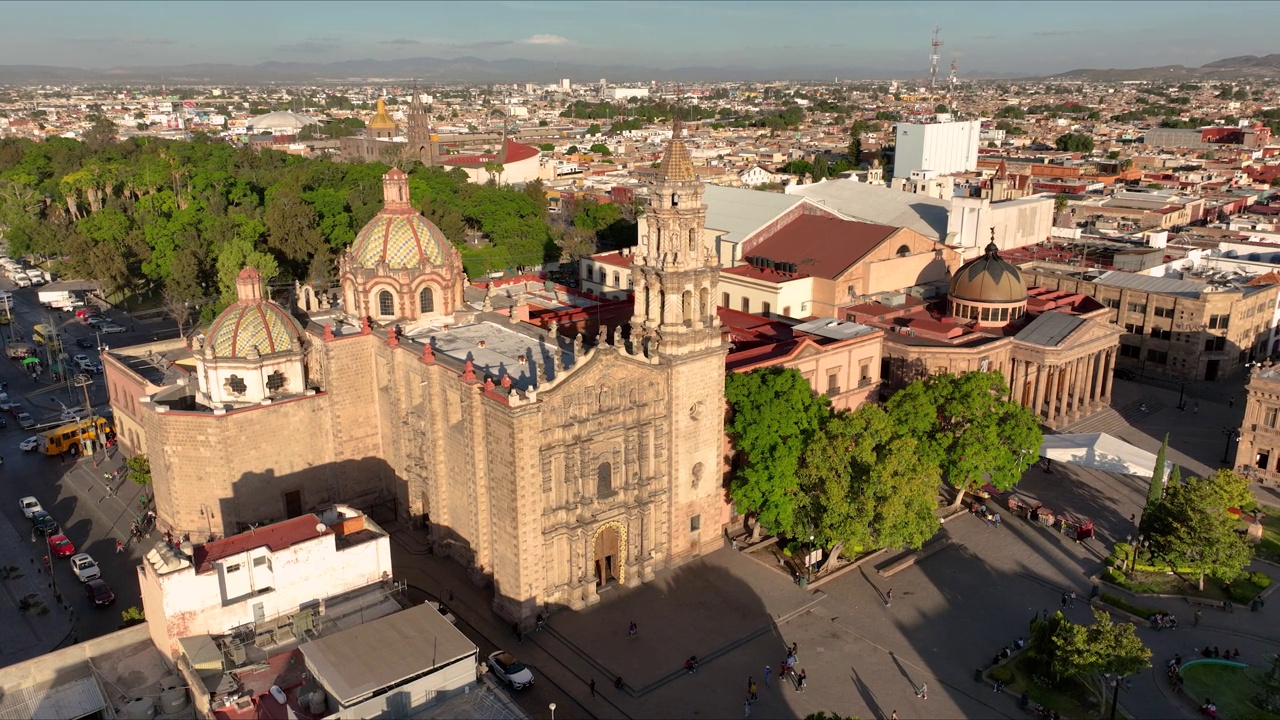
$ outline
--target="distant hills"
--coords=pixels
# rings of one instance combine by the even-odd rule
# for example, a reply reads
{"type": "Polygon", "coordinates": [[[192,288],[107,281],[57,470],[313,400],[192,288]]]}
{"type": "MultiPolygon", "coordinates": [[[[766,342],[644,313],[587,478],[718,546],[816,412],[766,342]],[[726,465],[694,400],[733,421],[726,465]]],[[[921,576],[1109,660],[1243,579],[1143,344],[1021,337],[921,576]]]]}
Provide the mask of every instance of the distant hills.
{"type": "MultiPolygon", "coordinates": [[[[125,66],[98,70],[44,65],[0,65],[0,84],[162,82],[174,84],[238,84],[369,81],[476,82],[553,82],[567,76],[578,82],[593,82],[602,77],[613,83],[633,83],[654,80],[679,81],[746,81],[901,78],[921,77],[921,69],[900,71],[871,70],[855,66],[815,65],[768,68],[745,66],[691,66],[664,70],[640,66],[557,62],[525,59],[487,60],[469,56],[456,58],[421,57],[391,60],[360,59],[322,63],[270,61],[253,65],[217,64],[192,64],[172,66],[125,66]]],[[[1249,55],[1223,59],[1196,68],[1179,65],[1130,69],[1079,69],[1048,76],[1054,79],[1107,81],[1144,80],[1222,80],[1280,76],[1280,53],[1260,57],[1249,55]]],[[[981,79],[1015,78],[1017,73],[979,73],[981,79]]]]}
{"type": "Polygon", "coordinates": [[[1262,57],[1250,55],[1227,58],[1207,63],[1199,67],[1188,67],[1181,65],[1174,65],[1129,69],[1079,69],[1050,76],[1054,79],[1089,80],[1104,82],[1116,82],[1142,80],[1194,81],[1235,80],[1254,78],[1270,78],[1280,76],[1280,54],[1270,54],[1262,57]]]}

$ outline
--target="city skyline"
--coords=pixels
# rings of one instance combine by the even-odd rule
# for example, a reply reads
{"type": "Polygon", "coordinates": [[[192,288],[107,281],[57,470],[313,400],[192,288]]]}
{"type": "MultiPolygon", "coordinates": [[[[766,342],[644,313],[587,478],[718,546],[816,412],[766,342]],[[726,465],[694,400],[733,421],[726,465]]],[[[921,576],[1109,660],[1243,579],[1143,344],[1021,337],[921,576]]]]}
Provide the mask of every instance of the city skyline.
{"type": "Polygon", "coordinates": [[[1127,68],[1176,64],[1196,66],[1225,57],[1267,53],[1269,46],[1263,25],[1243,25],[1227,43],[1204,35],[1203,29],[1237,10],[1257,13],[1255,3],[1167,4],[1156,14],[1148,3],[1076,3],[1069,16],[1039,4],[916,2],[909,6],[866,3],[579,3],[555,6],[533,2],[307,4],[268,2],[245,6],[196,2],[183,4],[54,2],[6,7],[7,22],[0,30],[0,64],[103,68],[200,64],[317,63],[367,59],[391,61],[422,57],[451,58],[473,57],[488,61],[519,59],[590,66],[631,65],[662,71],[685,67],[842,70],[851,77],[885,74],[927,76],[929,43],[935,25],[940,27],[942,72],[954,59],[962,76],[1051,74],[1079,68],[1127,68]]]}

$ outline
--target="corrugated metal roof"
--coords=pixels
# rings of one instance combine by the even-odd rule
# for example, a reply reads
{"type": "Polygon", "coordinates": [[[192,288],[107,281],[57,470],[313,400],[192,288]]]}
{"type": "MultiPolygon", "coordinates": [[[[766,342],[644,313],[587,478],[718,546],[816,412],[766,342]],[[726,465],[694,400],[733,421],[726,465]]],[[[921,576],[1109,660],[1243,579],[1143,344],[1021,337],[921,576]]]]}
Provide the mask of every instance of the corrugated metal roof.
{"type": "Polygon", "coordinates": [[[1076,329],[1086,322],[1083,318],[1058,312],[1048,311],[1040,315],[1014,336],[1019,341],[1049,347],[1056,347],[1076,329]]]}
{"type": "Polygon", "coordinates": [[[950,201],[896,190],[883,186],[840,179],[796,187],[789,190],[793,194],[823,202],[826,207],[854,219],[899,227],[906,227],[934,240],[946,241],[949,214],[951,205],[950,201]]]}
{"type": "Polygon", "coordinates": [[[727,242],[739,243],[790,209],[803,202],[803,198],[756,190],[709,185],[705,187],[703,202],[707,209],[706,228],[723,232],[722,238],[727,242]]]}
{"type": "Polygon", "coordinates": [[[1112,270],[1105,273],[1096,280],[1097,284],[1138,290],[1147,292],[1196,298],[1211,286],[1206,283],[1170,278],[1148,276],[1112,270]]]}
{"type": "Polygon", "coordinates": [[[392,687],[415,675],[447,664],[477,652],[477,647],[430,604],[422,604],[304,644],[300,648],[308,665],[330,693],[346,706],[377,690],[392,687]]]}
{"type": "Polygon", "coordinates": [[[6,692],[0,705],[0,720],[61,720],[84,717],[95,713],[107,707],[107,703],[93,674],[81,678],[67,681],[59,680],[57,686],[48,688],[26,687],[6,692]]]}
{"type": "Polygon", "coordinates": [[[832,318],[821,318],[794,326],[792,330],[803,332],[817,336],[835,339],[845,339],[874,332],[875,328],[855,322],[842,321],[832,318]]]}

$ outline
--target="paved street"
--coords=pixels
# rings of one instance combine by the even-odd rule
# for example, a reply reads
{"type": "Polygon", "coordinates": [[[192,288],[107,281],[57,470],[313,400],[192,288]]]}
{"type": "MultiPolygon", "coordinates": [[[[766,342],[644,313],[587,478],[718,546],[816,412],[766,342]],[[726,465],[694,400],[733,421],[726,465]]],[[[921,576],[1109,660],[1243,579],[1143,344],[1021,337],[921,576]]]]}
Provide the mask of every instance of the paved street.
{"type": "MultiPolygon", "coordinates": [[[[19,568],[22,577],[0,580],[0,666],[31,658],[77,639],[83,640],[117,630],[121,621],[120,610],[142,603],[135,573],[141,550],[131,546],[126,554],[115,554],[116,539],[128,539],[131,523],[140,513],[139,497],[144,490],[126,479],[113,481],[114,494],[108,493],[103,475],[119,468],[123,461],[114,450],[73,462],[19,450],[18,444],[34,432],[21,430],[12,416],[7,414],[8,427],[0,430],[0,476],[4,489],[0,514],[0,565],[19,568]],[[111,608],[96,609],[84,595],[66,559],[53,560],[53,580],[63,600],[56,603],[48,574],[40,570],[47,549],[42,537],[32,538],[31,526],[18,509],[18,498],[33,495],[61,525],[78,552],[89,552],[101,566],[102,576],[116,593],[117,601],[111,608]],[[49,614],[19,613],[18,600],[31,593],[38,593],[49,614]]],[[[53,383],[47,371],[35,382],[12,360],[0,358],[0,381],[7,382],[9,398],[21,403],[38,423],[56,422],[63,407],[83,405],[83,390],[53,383]]],[[[13,332],[29,339],[32,325],[50,320],[59,325],[67,345],[67,354],[85,353],[96,359],[96,351],[75,347],[75,338],[94,336],[68,313],[48,312],[39,306],[34,289],[17,289],[0,280],[0,288],[14,292],[14,324],[0,331],[0,345],[7,345],[13,332]]],[[[149,340],[152,327],[163,333],[163,323],[138,324],[133,332],[109,336],[112,343],[131,344],[149,340]]],[[[89,393],[97,412],[107,408],[106,390],[97,375],[89,393]]],[[[129,326],[128,318],[113,311],[112,317],[129,326]]]]}

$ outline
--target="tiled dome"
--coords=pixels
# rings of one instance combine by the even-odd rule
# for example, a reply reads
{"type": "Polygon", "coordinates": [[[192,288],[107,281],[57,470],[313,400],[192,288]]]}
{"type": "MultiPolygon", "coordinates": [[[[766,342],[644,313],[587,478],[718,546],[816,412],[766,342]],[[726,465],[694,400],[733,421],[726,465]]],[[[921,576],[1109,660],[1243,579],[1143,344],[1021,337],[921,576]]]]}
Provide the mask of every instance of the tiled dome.
{"type": "Polygon", "coordinates": [[[261,276],[251,268],[244,268],[237,279],[239,300],[230,306],[217,317],[208,331],[205,346],[217,358],[247,358],[301,350],[302,329],[296,320],[280,306],[261,297],[261,276]]]}
{"type": "Polygon", "coordinates": [[[408,200],[407,180],[403,172],[393,168],[384,177],[385,206],[358,234],[349,252],[350,260],[354,265],[368,269],[378,269],[384,261],[390,269],[425,269],[444,266],[447,257],[448,241],[436,226],[412,208],[408,200]]]}
{"type": "Polygon", "coordinates": [[[986,247],[983,255],[964,264],[951,277],[948,296],[958,299],[982,303],[1012,303],[1025,301],[1027,297],[1027,290],[1018,268],[999,257],[997,245],[993,242],[986,247]]]}

